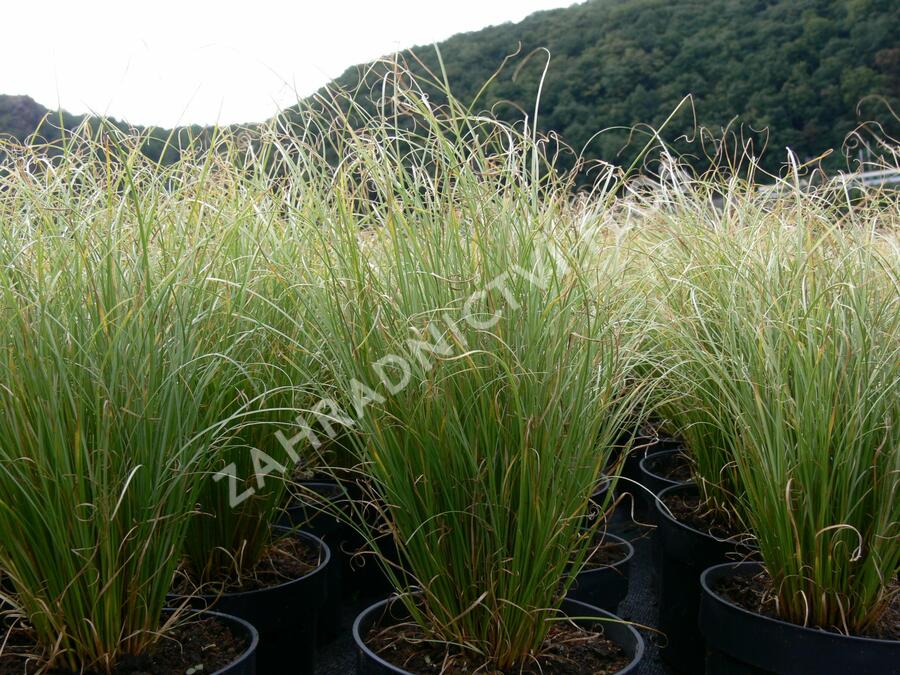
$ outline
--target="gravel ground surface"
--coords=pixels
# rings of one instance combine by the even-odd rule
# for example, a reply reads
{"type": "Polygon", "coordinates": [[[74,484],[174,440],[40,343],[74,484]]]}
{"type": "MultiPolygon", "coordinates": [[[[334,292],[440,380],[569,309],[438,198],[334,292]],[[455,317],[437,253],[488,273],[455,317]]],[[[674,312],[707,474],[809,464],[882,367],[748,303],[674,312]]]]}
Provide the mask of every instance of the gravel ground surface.
{"type": "MultiPolygon", "coordinates": [[[[635,556],[630,568],[629,594],[619,607],[619,615],[637,624],[652,627],[656,626],[658,609],[650,580],[650,543],[648,538],[649,530],[631,525],[631,527],[610,527],[611,531],[630,540],[635,548],[635,556]]],[[[382,597],[367,598],[348,604],[344,613],[344,628],[339,637],[319,649],[316,675],[354,675],[356,671],[356,654],[350,631],[356,615],[367,606],[378,600],[382,597]]],[[[656,646],[656,638],[653,632],[639,629],[645,640],[646,650],[645,656],[636,675],[674,675],[672,671],[659,661],[656,646]]]]}

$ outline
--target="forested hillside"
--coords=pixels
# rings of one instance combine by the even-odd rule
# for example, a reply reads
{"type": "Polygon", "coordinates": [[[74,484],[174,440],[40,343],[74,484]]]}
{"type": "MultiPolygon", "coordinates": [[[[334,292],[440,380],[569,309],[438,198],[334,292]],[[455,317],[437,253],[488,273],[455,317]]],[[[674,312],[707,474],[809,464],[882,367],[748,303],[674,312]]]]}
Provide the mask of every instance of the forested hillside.
{"type": "MultiPolygon", "coordinates": [[[[72,114],[64,110],[51,111],[28,96],[0,94],[0,140],[3,136],[22,142],[30,141],[58,145],[62,137],[62,130],[75,128],[87,119],[94,130],[99,129],[101,119],[89,116],[72,114]]],[[[171,130],[160,128],[148,129],[138,126],[132,126],[123,121],[106,117],[103,122],[122,131],[141,133],[144,139],[142,150],[145,155],[154,161],[171,162],[177,160],[180,143],[185,145],[193,140],[209,137],[209,129],[198,125],[171,130]]]]}
{"type": "MultiPolygon", "coordinates": [[[[530,112],[547,55],[533,54],[518,72],[524,56],[543,46],[550,52],[550,63],[543,89],[539,121],[543,131],[553,130],[577,150],[585,149],[587,157],[627,161],[641,140],[634,138],[626,151],[627,131],[596,132],[617,127],[628,129],[642,123],[658,128],[687,94],[692,94],[697,123],[716,133],[726,124],[754,139],[757,152],[767,140],[770,169],[784,160],[784,147],[790,147],[804,160],[831,148],[839,150],[846,135],[862,120],[878,119],[894,134],[898,128],[884,104],[885,100],[897,110],[900,82],[900,4],[890,0],[594,0],[573,7],[534,14],[518,24],[508,24],[450,38],[439,46],[454,95],[466,102],[477,92],[507,54],[520,51],[485,93],[480,105],[508,118],[521,116],[520,107],[530,112]],[[766,128],[769,134],[752,133],[766,128]]],[[[687,107],[670,123],[664,137],[693,136],[696,121],[687,107]]],[[[438,73],[439,63],[432,47],[415,47],[412,52],[431,70],[438,73]]],[[[344,88],[358,85],[360,69],[350,69],[337,80],[344,88]]],[[[677,147],[699,153],[699,145],[682,143],[677,147]]],[[[836,156],[829,160],[833,167],[841,160],[836,156]]]]}
{"type": "MultiPolygon", "coordinates": [[[[537,13],[516,24],[506,24],[452,37],[439,45],[450,87],[458,99],[468,104],[508,54],[515,54],[476,105],[511,120],[532,109],[547,56],[534,50],[546,47],[551,57],[541,100],[540,128],[558,133],[567,144],[593,158],[627,163],[641,141],[630,137],[625,129],[641,123],[657,128],[689,93],[693,96],[693,112],[688,105],[667,125],[666,139],[693,135],[697,123],[717,134],[726,125],[753,141],[756,153],[768,144],[768,168],[777,169],[788,146],[805,160],[832,148],[839,151],[826,161],[832,168],[844,164],[839,154],[845,136],[862,120],[878,119],[890,134],[898,131],[886,104],[900,110],[900,6],[893,0],[594,0],[568,8],[537,13]]],[[[22,115],[22,97],[0,97],[0,131],[20,137],[36,120],[36,114],[22,115]]],[[[424,67],[439,74],[439,63],[433,46],[422,46],[402,55],[418,73],[424,67]]],[[[359,89],[364,93],[376,81],[380,68],[352,67],[335,82],[344,88],[357,89],[363,72],[370,78],[359,89]]],[[[681,142],[675,148],[695,154],[700,165],[710,146],[681,142]]],[[[161,148],[150,142],[147,151],[157,157],[161,148]]]]}

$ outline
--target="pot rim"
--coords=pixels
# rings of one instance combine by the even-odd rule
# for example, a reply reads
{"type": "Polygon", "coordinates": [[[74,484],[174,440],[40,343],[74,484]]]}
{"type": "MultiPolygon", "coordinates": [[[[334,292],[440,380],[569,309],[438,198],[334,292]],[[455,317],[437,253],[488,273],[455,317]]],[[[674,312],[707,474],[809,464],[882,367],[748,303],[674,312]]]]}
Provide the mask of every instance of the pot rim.
{"type": "Polygon", "coordinates": [[[163,609],[163,612],[173,612],[182,611],[184,614],[192,616],[210,616],[222,618],[237,625],[246,630],[250,637],[250,643],[242,653],[229,663],[221,668],[213,672],[211,675],[220,675],[226,672],[235,665],[246,659],[255,653],[258,647],[259,641],[259,634],[257,629],[249,622],[235,615],[209,609],[201,610],[181,610],[167,607],[163,609]]]}
{"type": "Polygon", "coordinates": [[[659,450],[647,453],[639,460],[639,467],[641,471],[649,475],[662,482],[668,483],[671,486],[679,486],[692,484],[694,481],[691,479],[683,481],[676,481],[656,473],[652,471],[647,467],[646,463],[654,459],[663,455],[684,454],[683,447],[659,450]]]}
{"type": "MultiPolygon", "coordinates": [[[[386,610],[394,603],[400,601],[400,595],[392,594],[391,596],[365,608],[357,615],[352,627],[352,635],[357,648],[368,659],[373,661],[383,668],[398,675],[413,675],[408,671],[404,670],[380,657],[370,649],[360,634],[361,624],[373,613],[386,610]]],[[[633,624],[611,613],[581,601],[566,598],[562,601],[564,605],[574,605],[580,608],[586,608],[593,616],[618,619],[621,626],[625,627],[634,639],[635,645],[634,654],[629,662],[623,669],[616,671],[615,675],[626,675],[635,671],[644,656],[645,646],[643,639],[635,628],[633,624]]]]}
{"type": "MultiPolygon", "coordinates": [[[[331,551],[327,544],[320,538],[308,532],[290,527],[274,525],[272,531],[292,532],[304,539],[311,540],[316,544],[324,554],[316,568],[302,576],[282,582],[278,584],[261,588],[249,590],[219,593],[215,594],[209,593],[202,593],[186,596],[176,596],[186,598],[196,598],[212,602],[224,597],[233,598],[241,598],[256,594],[273,591],[279,591],[288,586],[309,580],[318,575],[326,573],[326,568],[331,560],[331,551]]],[[[322,583],[328,583],[323,579],[322,583]]]]}
{"type": "Polygon", "coordinates": [[[667,451],[675,450],[682,451],[685,447],[684,440],[676,436],[641,433],[637,433],[632,440],[633,444],[629,452],[632,453],[636,451],[640,452],[643,458],[651,454],[667,451]],[[659,446],[658,449],[650,451],[654,446],[659,446]]]}
{"type": "MultiPolygon", "coordinates": [[[[349,500],[348,494],[337,482],[315,481],[300,481],[298,485],[315,494],[331,504],[342,504],[345,499],[349,500]]],[[[303,499],[304,495],[299,492],[294,487],[293,491],[289,488],[287,498],[278,510],[281,515],[297,509],[306,509],[311,505],[303,499]]],[[[318,508],[314,510],[314,515],[325,514],[336,518],[333,514],[328,514],[325,509],[318,508]]]]}
{"type": "MultiPolygon", "coordinates": [[[[626,555],[618,561],[604,566],[592,567],[588,569],[582,569],[577,575],[604,571],[617,568],[626,565],[635,556],[635,550],[630,541],[618,535],[604,531],[602,535],[604,539],[612,539],[617,544],[624,545],[627,551],[626,555]]],[[[601,534],[599,531],[594,534],[601,534]]]]}
{"type": "Polygon", "coordinates": [[[327,490],[327,491],[342,495],[346,492],[337,481],[317,480],[302,480],[300,481],[296,481],[295,484],[309,489],[310,491],[315,492],[319,489],[327,490]]]}
{"type": "Polygon", "coordinates": [[[605,473],[601,473],[596,480],[591,496],[593,499],[593,497],[609,490],[612,484],[612,478],[605,473]]]}
{"type": "Polygon", "coordinates": [[[828,637],[836,639],[852,641],[859,644],[869,644],[874,643],[888,646],[893,645],[900,646],[900,640],[894,640],[845,634],[812,627],[804,626],[779,618],[769,617],[747,609],[729,600],[712,589],[709,582],[709,577],[724,572],[732,572],[729,576],[733,576],[738,570],[743,571],[752,568],[759,570],[765,569],[763,563],[755,561],[746,561],[736,563],[728,562],[709,567],[702,572],[700,578],[702,597],[725,607],[729,612],[736,613],[745,618],[753,621],[775,625],[781,630],[792,630],[819,637],[828,637]]]}
{"type": "Polygon", "coordinates": [[[653,501],[657,514],[667,519],[669,523],[673,524],[679,528],[714,541],[748,549],[748,552],[757,550],[756,546],[735,537],[742,537],[745,533],[735,535],[734,537],[722,539],[715,536],[709,532],[697,529],[678,520],[672,516],[668,508],[664,508],[663,496],[669,493],[673,493],[679,490],[690,489],[697,489],[697,484],[690,480],[690,482],[671,485],[659,491],[655,496],[653,501]]]}

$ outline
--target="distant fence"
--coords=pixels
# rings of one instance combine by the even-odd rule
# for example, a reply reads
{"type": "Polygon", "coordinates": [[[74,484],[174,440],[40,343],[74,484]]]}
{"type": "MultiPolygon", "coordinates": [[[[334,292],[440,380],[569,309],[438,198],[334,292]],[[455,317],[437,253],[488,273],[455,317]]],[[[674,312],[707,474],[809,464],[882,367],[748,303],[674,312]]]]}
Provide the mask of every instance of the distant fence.
{"type": "MultiPolygon", "coordinates": [[[[900,185],[900,169],[885,169],[860,172],[840,172],[831,179],[841,182],[846,186],[859,185],[870,187],[900,185]]],[[[786,180],[771,184],[758,186],[757,191],[761,193],[768,193],[774,196],[790,192],[795,189],[795,185],[786,180]]],[[[802,189],[810,185],[809,179],[801,178],[797,184],[802,189]]]]}
{"type": "Polygon", "coordinates": [[[900,170],[896,169],[886,169],[849,174],[841,174],[845,181],[850,183],[857,182],[867,186],[877,186],[895,184],[900,183],[900,170]]]}

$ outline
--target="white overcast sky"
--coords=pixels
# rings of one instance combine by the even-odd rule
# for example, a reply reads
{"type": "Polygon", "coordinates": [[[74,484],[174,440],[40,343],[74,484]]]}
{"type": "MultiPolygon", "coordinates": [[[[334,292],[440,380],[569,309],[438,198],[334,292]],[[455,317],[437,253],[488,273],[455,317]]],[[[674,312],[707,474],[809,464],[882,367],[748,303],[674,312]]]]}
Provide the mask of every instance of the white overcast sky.
{"type": "Polygon", "coordinates": [[[346,0],[281,1],[269,0],[196,1],[0,0],[0,94],[27,94],[50,109],[60,105],[73,113],[93,112],[109,114],[135,124],[171,126],[181,123],[226,123],[260,121],[342,73],[348,67],[407,47],[437,42],[456,33],[520,19],[535,11],[573,4],[572,0],[378,0],[357,3],[346,0]]]}

